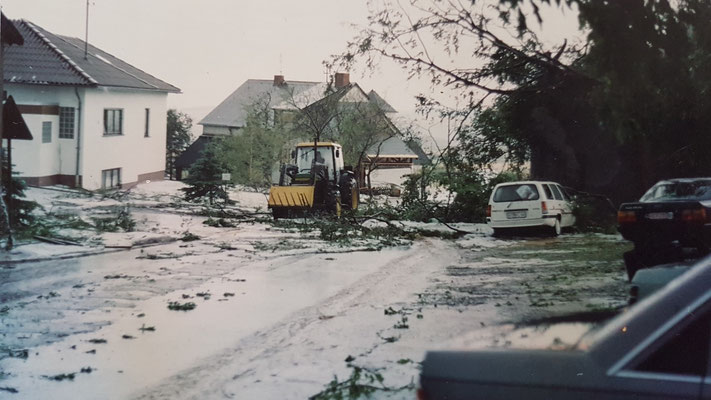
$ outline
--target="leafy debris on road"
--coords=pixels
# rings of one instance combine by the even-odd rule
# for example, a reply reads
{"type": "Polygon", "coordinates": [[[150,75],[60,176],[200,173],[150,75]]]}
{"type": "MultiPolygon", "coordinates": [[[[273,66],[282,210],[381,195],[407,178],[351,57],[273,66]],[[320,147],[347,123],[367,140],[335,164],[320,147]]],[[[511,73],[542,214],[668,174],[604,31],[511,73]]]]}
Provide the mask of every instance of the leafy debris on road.
{"type": "Polygon", "coordinates": [[[8,349],[8,356],[12,358],[14,358],[27,359],[29,355],[29,351],[28,349],[24,349],[14,350],[10,349],[9,351],[8,349]]]}
{"type": "Polygon", "coordinates": [[[150,331],[152,331],[151,332],[156,330],[154,326],[150,326],[146,327],[144,323],[141,328],[138,329],[143,332],[150,331]]]}
{"type": "Polygon", "coordinates": [[[168,309],[176,311],[189,311],[194,309],[198,306],[195,303],[191,302],[184,303],[174,302],[169,302],[168,305],[168,309]]]}
{"type": "Polygon", "coordinates": [[[201,240],[199,236],[188,231],[185,231],[180,239],[181,241],[186,242],[201,240]]]}
{"type": "Polygon", "coordinates": [[[325,400],[348,399],[371,398],[373,393],[380,392],[394,393],[407,390],[412,390],[414,387],[414,382],[398,388],[389,387],[384,385],[384,379],[382,375],[379,371],[353,365],[349,363],[348,367],[353,369],[350,377],[343,381],[339,381],[337,376],[334,376],[333,380],[327,384],[324,390],[310,397],[309,400],[325,400]]]}
{"type": "Polygon", "coordinates": [[[76,373],[63,373],[61,374],[51,376],[43,375],[42,376],[42,377],[49,380],[60,381],[69,380],[73,381],[75,379],[76,373]]]}
{"type": "Polygon", "coordinates": [[[18,393],[20,392],[16,389],[11,387],[0,387],[0,391],[5,391],[11,393],[18,393]]]}
{"type": "Polygon", "coordinates": [[[105,339],[95,339],[97,338],[88,340],[88,342],[95,344],[103,344],[107,343],[107,340],[105,339]]]}

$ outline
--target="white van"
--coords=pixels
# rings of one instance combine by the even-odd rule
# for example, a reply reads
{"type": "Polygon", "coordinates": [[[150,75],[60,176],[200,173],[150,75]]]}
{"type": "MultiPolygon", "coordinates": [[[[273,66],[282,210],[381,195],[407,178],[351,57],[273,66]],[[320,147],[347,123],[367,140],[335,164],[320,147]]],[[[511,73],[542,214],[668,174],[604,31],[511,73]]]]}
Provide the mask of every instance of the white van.
{"type": "Polygon", "coordinates": [[[519,182],[507,182],[496,185],[491,195],[487,209],[487,222],[494,230],[494,235],[501,234],[505,229],[532,227],[547,227],[552,235],[558,236],[563,228],[572,226],[575,222],[570,198],[561,185],[555,182],[535,181],[521,181],[519,182]]]}

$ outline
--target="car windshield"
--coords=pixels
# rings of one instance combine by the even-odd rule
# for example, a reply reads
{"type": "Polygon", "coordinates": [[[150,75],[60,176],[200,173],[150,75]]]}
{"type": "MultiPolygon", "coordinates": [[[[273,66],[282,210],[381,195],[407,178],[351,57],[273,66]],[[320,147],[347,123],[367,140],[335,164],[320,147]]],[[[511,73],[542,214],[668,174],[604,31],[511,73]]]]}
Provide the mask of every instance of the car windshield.
{"type": "Polygon", "coordinates": [[[671,201],[678,200],[707,200],[711,199],[711,181],[707,180],[700,180],[698,181],[664,182],[657,183],[642,196],[639,202],[671,201]]]}
{"type": "Polygon", "coordinates": [[[539,199],[539,192],[535,185],[531,184],[519,184],[517,185],[511,185],[501,186],[497,188],[494,194],[493,202],[509,202],[518,201],[535,200],[539,199]]]}

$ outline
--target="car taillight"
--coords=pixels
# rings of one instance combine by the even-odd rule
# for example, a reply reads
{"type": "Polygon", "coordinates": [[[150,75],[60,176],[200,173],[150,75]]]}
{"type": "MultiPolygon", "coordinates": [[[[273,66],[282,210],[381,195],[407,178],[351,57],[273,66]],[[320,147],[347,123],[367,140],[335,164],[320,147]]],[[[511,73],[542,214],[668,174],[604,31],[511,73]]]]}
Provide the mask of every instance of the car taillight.
{"type": "Polygon", "coordinates": [[[548,212],[548,210],[547,205],[545,201],[542,201],[541,204],[541,210],[542,214],[547,214],[548,212]]]}
{"type": "Polygon", "coordinates": [[[618,223],[622,224],[625,223],[632,223],[636,222],[636,213],[633,211],[618,211],[617,217],[618,223]]]}
{"type": "Polygon", "coordinates": [[[689,222],[706,222],[707,220],[706,208],[699,208],[697,209],[687,209],[682,211],[681,216],[682,221],[689,222]]]}
{"type": "Polygon", "coordinates": [[[486,211],[486,217],[491,217],[492,207],[491,205],[488,205],[486,211]]]}

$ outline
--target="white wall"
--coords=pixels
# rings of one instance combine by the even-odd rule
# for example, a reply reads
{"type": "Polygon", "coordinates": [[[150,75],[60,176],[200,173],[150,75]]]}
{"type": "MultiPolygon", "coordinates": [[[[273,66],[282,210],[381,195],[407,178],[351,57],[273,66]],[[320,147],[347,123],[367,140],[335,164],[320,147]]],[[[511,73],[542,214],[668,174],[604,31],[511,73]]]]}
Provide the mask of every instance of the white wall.
{"type": "Polygon", "coordinates": [[[82,172],[84,189],[94,190],[101,188],[102,170],[117,168],[121,168],[121,182],[125,184],[138,181],[138,175],[165,170],[165,160],[167,93],[161,93],[123,89],[97,88],[99,89],[85,89],[82,134],[82,172]],[[103,132],[103,115],[106,108],[123,109],[123,135],[105,136],[103,132]],[[145,108],[150,108],[149,137],[144,137],[145,127],[145,108]]]}
{"type": "MultiPolygon", "coordinates": [[[[23,117],[33,137],[33,141],[17,140],[12,140],[12,147],[13,171],[19,172],[21,176],[41,177],[62,174],[71,175],[75,174],[76,164],[76,130],[74,139],[60,139],[58,135],[59,129],[59,117],[55,115],[33,114],[24,114],[23,117]],[[52,122],[52,138],[51,143],[42,143],[42,123],[46,121],[52,122]]],[[[18,105],[58,105],[64,107],[77,107],[78,101],[73,88],[65,87],[15,85],[17,84],[5,84],[4,88],[14,99],[18,105]]]]}
{"type": "Polygon", "coordinates": [[[220,136],[228,136],[236,134],[240,132],[242,128],[230,128],[222,126],[210,125],[203,125],[202,133],[203,135],[220,136]]]}
{"type": "MultiPolygon", "coordinates": [[[[165,167],[167,93],[123,89],[95,88],[83,88],[78,90],[82,104],[81,118],[76,113],[77,125],[81,125],[80,173],[84,188],[93,190],[101,188],[101,172],[106,169],[121,168],[121,183],[138,182],[138,175],[163,171],[165,167]],[[123,108],[123,136],[103,136],[103,113],[105,108],[123,108]],[[150,108],[149,137],[145,137],[145,108],[150,108]]],[[[73,139],[59,139],[59,117],[55,115],[22,114],[33,136],[33,141],[12,140],[14,169],[22,176],[41,177],[57,175],[74,175],[76,170],[77,128],[73,139]],[[42,143],[42,124],[45,120],[52,122],[52,143],[42,143]]],[[[18,105],[58,105],[64,107],[78,107],[78,101],[74,88],[31,85],[6,84],[5,89],[15,100],[18,105]]]]}
{"type": "Polygon", "coordinates": [[[371,172],[370,176],[372,187],[395,185],[401,186],[405,180],[405,176],[413,173],[414,172],[413,168],[378,168],[371,172]]]}

